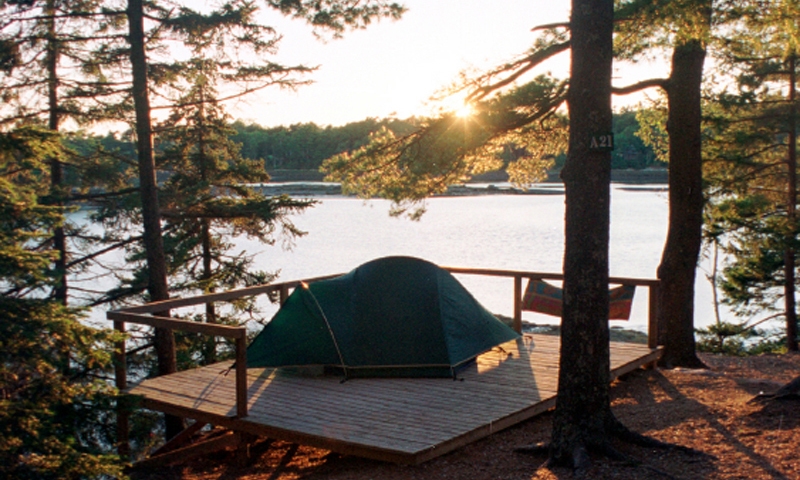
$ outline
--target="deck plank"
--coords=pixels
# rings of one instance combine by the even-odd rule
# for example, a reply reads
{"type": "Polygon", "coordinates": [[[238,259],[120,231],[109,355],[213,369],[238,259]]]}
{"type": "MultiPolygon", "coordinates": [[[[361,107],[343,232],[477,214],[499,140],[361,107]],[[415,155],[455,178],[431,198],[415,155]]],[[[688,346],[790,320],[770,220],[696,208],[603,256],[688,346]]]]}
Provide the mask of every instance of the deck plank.
{"type": "MultiPolygon", "coordinates": [[[[417,463],[430,459],[541,413],[554,405],[557,390],[559,337],[527,334],[523,339],[505,344],[484,354],[458,372],[457,379],[387,379],[359,378],[343,381],[337,377],[304,375],[279,369],[248,369],[248,417],[235,420],[235,376],[226,374],[232,363],[226,362],[147,380],[128,390],[132,394],[142,396],[145,406],[166,411],[180,411],[271,437],[303,442],[346,453],[402,463],[417,463]]],[[[612,378],[652,361],[661,353],[642,345],[611,342],[612,378]]]]}

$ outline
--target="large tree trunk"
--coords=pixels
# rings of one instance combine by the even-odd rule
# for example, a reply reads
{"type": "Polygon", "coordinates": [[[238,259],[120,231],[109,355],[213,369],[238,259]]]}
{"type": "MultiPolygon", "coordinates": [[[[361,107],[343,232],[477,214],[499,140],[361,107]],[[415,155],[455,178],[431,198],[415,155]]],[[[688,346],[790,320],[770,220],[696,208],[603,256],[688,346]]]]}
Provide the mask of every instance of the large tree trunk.
{"type": "Polygon", "coordinates": [[[701,100],[701,84],[706,51],[700,40],[691,40],[674,48],[672,60],[672,70],[667,88],[669,113],[667,126],[669,137],[669,226],[666,242],[657,276],[661,280],[659,322],[659,337],[665,348],[661,361],[663,366],[704,367],[696,355],[694,331],[694,289],[697,264],[702,242],[703,208],[702,181],[701,100]]]}
{"type": "MultiPolygon", "coordinates": [[[[201,234],[203,269],[202,278],[205,282],[204,293],[209,294],[215,291],[212,280],[213,276],[213,260],[211,223],[210,219],[201,219],[201,234]]],[[[198,153],[197,157],[199,164],[202,182],[208,182],[208,171],[213,160],[207,157],[205,134],[206,130],[205,117],[205,90],[201,89],[199,93],[201,102],[198,106],[199,111],[198,120],[198,134],[197,147],[198,153]]],[[[217,362],[216,347],[216,340],[215,336],[209,336],[205,345],[203,359],[204,364],[209,365],[217,362]]],[[[210,302],[205,305],[207,323],[217,323],[217,316],[214,302],[210,302]]]]}
{"type": "MultiPolygon", "coordinates": [[[[58,69],[59,51],[55,21],[55,9],[54,0],[48,0],[45,7],[45,13],[48,17],[47,22],[47,45],[45,62],[47,71],[48,111],[48,129],[56,133],[59,129],[60,117],[58,99],[58,69]]],[[[54,228],[53,239],[53,248],[58,254],[54,267],[56,277],[53,295],[58,302],[64,305],[68,304],[67,265],[67,251],[65,230],[62,225],[54,228]]],[[[56,155],[49,160],[50,165],[51,195],[54,200],[53,204],[57,206],[64,206],[62,197],[64,192],[62,163],[56,155]]]]}
{"type": "MultiPolygon", "coordinates": [[[[161,231],[155,163],[152,140],[151,112],[148,91],[147,60],[145,50],[144,13],[142,0],[129,0],[127,13],[129,25],[130,58],[132,71],[133,93],[136,123],[136,135],[143,222],[143,235],[149,280],[148,291],[151,301],[165,300],[169,298],[166,261],[161,231]]],[[[177,372],[174,335],[170,329],[155,329],[155,344],[159,375],[177,372]]],[[[181,431],[183,427],[181,418],[166,416],[167,438],[170,438],[181,431]]],[[[156,313],[161,316],[169,316],[169,311],[156,313]]]]}
{"type": "Polygon", "coordinates": [[[569,149],[567,160],[561,175],[566,188],[566,213],[564,271],[564,291],[559,379],[550,455],[551,464],[581,467],[588,463],[587,450],[605,450],[614,420],[610,407],[609,386],[608,267],[611,151],[601,149],[604,140],[602,136],[612,132],[611,89],[613,0],[573,0],[571,21],[572,61],[568,100],[570,124],[569,149]]]}
{"type": "MultiPolygon", "coordinates": [[[[787,167],[788,179],[787,198],[787,214],[792,240],[797,234],[796,224],[797,220],[796,210],[797,194],[797,156],[796,146],[797,142],[796,81],[796,57],[793,53],[789,59],[789,100],[790,104],[789,121],[787,167]]],[[[798,351],[798,332],[795,289],[796,250],[790,244],[785,250],[784,281],[784,299],[786,326],[786,343],[788,351],[798,351]]]]}
{"type": "MultiPolygon", "coordinates": [[[[212,263],[212,237],[210,223],[210,219],[201,219],[201,235],[202,247],[203,269],[202,278],[206,283],[204,294],[214,293],[215,289],[212,283],[213,274],[212,263]]],[[[203,364],[208,365],[218,362],[216,337],[209,336],[203,350],[203,364]]],[[[205,304],[206,322],[214,324],[218,323],[216,310],[213,301],[205,304]]]]}

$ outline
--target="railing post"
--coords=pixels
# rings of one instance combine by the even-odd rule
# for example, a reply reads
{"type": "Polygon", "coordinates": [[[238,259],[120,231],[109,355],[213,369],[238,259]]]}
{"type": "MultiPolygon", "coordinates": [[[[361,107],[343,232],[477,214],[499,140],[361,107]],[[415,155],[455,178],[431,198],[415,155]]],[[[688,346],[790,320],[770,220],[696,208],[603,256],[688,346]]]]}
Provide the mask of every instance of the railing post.
{"type": "Polygon", "coordinates": [[[247,355],[246,351],[247,345],[246,328],[242,327],[240,334],[236,339],[236,412],[237,418],[243,418],[248,415],[247,410],[248,399],[247,396],[247,355]]]}
{"type": "Polygon", "coordinates": [[[660,335],[658,322],[659,312],[659,298],[660,282],[654,282],[649,284],[648,289],[649,296],[648,299],[649,306],[648,313],[648,348],[657,348],[659,344],[659,335],[660,335]]]}
{"type": "Polygon", "coordinates": [[[519,275],[514,275],[514,306],[513,329],[518,333],[522,334],[522,277],[519,275]]]}
{"type": "MultiPolygon", "coordinates": [[[[115,343],[115,385],[118,391],[117,398],[117,451],[121,458],[128,458],[130,454],[129,431],[129,408],[127,395],[123,392],[127,389],[127,366],[125,338],[122,338],[115,343]]],[[[125,323],[121,321],[114,321],[114,328],[121,335],[125,335],[125,323]]]]}
{"type": "Polygon", "coordinates": [[[289,287],[285,284],[284,284],[280,286],[279,295],[279,306],[283,306],[289,295],[289,287]]]}

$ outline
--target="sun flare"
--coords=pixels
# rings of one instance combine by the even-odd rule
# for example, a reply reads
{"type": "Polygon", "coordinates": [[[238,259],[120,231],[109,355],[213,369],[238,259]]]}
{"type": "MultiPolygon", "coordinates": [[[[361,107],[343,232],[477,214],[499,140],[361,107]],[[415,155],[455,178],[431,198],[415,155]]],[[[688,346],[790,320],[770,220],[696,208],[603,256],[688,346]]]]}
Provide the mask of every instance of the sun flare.
{"type": "Polygon", "coordinates": [[[473,107],[469,104],[464,104],[459,108],[455,111],[455,115],[460,118],[466,118],[471,116],[474,112],[473,107]]]}

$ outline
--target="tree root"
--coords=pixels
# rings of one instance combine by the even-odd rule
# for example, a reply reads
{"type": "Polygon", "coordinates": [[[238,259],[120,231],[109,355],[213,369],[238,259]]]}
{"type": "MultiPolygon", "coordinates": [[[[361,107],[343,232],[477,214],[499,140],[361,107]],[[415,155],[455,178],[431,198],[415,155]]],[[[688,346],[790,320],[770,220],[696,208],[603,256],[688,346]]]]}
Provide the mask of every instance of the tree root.
{"type": "Polygon", "coordinates": [[[658,361],[658,365],[663,368],[670,369],[680,367],[694,369],[708,369],[709,367],[695,355],[690,357],[680,357],[676,358],[674,357],[664,356],[658,361]]]}
{"type": "MultiPolygon", "coordinates": [[[[607,427],[607,436],[595,441],[579,440],[568,456],[574,471],[585,471],[591,466],[591,460],[589,454],[591,452],[601,455],[624,466],[644,468],[666,478],[673,479],[679,478],[664,471],[646,464],[620,451],[611,444],[609,437],[614,438],[626,443],[646,448],[652,448],[677,451],[694,456],[701,456],[711,459],[717,459],[713,455],[691,448],[666,442],[631,431],[620,422],[613,415],[607,427]]],[[[549,468],[560,465],[564,465],[563,459],[554,458],[551,444],[541,442],[515,448],[514,452],[535,455],[548,455],[548,461],[543,465],[549,468]]]]}
{"type": "MultiPolygon", "coordinates": [[[[591,462],[589,455],[590,451],[601,454],[606,457],[614,461],[631,466],[639,465],[641,462],[634,458],[624,454],[612,446],[609,442],[604,441],[592,444],[588,448],[581,443],[574,448],[571,455],[574,470],[581,470],[589,467],[591,462]]],[[[537,455],[549,455],[551,445],[543,442],[541,443],[527,445],[515,448],[513,452],[537,455]]],[[[546,464],[548,467],[555,466],[552,457],[546,464]]]]}
{"type": "Polygon", "coordinates": [[[800,399],[800,376],[799,376],[772,393],[762,393],[752,398],[748,403],[754,403],[765,402],[773,400],[779,400],[800,399]]]}
{"type": "Polygon", "coordinates": [[[715,458],[714,456],[698,450],[680,445],[666,442],[632,431],[625,426],[615,418],[613,418],[610,431],[613,436],[624,442],[641,447],[668,450],[674,450],[694,456],[703,456],[711,458],[715,458]]]}
{"type": "MultiPolygon", "coordinates": [[[[622,466],[643,468],[663,477],[672,480],[679,480],[679,478],[669,473],[644,463],[619,451],[608,442],[604,441],[594,445],[588,449],[582,445],[578,445],[572,452],[572,469],[578,473],[582,472],[586,473],[591,465],[591,460],[589,455],[589,451],[601,454],[622,466]]],[[[514,452],[536,455],[549,455],[551,446],[547,443],[540,443],[527,445],[515,448],[514,452]]],[[[538,468],[551,468],[557,466],[554,462],[551,457],[538,468]]]]}
{"type": "Polygon", "coordinates": [[[550,444],[545,442],[540,442],[540,443],[525,445],[518,447],[516,447],[513,451],[517,453],[522,453],[534,455],[548,455],[550,448],[550,444]]]}

